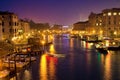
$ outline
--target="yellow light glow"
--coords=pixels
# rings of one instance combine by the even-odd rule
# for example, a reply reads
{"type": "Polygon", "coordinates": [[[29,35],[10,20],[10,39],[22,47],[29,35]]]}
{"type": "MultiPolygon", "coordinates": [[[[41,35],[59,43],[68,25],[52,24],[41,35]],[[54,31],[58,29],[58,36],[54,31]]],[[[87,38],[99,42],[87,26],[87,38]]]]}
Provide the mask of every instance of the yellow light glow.
{"type": "Polygon", "coordinates": [[[103,16],[106,16],[106,14],[103,14],[103,16]]]}
{"type": "Polygon", "coordinates": [[[120,16],[120,11],[119,14],[120,16]]]}
{"type": "Polygon", "coordinates": [[[92,31],[94,35],[95,31],[95,30],[92,31]]]}
{"type": "Polygon", "coordinates": [[[117,35],[117,32],[115,30],[114,35],[117,35]]]}
{"type": "Polygon", "coordinates": [[[50,50],[49,50],[53,55],[55,53],[55,49],[53,44],[50,45],[50,50]]]}
{"type": "Polygon", "coordinates": [[[100,30],[100,34],[104,33],[102,32],[104,31],[100,30]]]}
{"type": "Polygon", "coordinates": [[[105,44],[107,46],[109,46],[109,40],[107,40],[105,44]]]}
{"type": "Polygon", "coordinates": [[[116,11],[115,13],[114,11],[113,15],[117,15],[116,11]]]}
{"type": "Polygon", "coordinates": [[[43,46],[45,43],[45,41],[43,40],[41,42],[43,46]]]}
{"type": "Polygon", "coordinates": [[[40,62],[41,60],[40,65],[40,80],[48,80],[47,75],[48,71],[47,73],[47,66],[46,55],[42,55],[40,59],[41,59],[40,62]]]}
{"type": "Polygon", "coordinates": [[[50,80],[52,80],[55,75],[55,65],[54,58],[51,58],[49,64],[49,70],[50,68],[49,72],[50,76],[50,80]]]}
{"type": "Polygon", "coordinates": [[[96,26],[98,26],[98,23],[96,23],[96,26]]]}
{"type": "Polygon", "coordinates": [[[110,12],[109,11],[108,16],[111,16],[113,14],[110,12]]]}
{"type": "Polygon", "coordinates": [[[109,53],[107,56],[106,54],[105,61],[105,69],[104,74],[105,80],[110,80],[112,76],[111,75],[111,57],[109,53]]]}
{"type": "Polygon", "coordinates": [[[1,58],[0,61],[0,70],[2,70],[3,66],[1,58]]]}

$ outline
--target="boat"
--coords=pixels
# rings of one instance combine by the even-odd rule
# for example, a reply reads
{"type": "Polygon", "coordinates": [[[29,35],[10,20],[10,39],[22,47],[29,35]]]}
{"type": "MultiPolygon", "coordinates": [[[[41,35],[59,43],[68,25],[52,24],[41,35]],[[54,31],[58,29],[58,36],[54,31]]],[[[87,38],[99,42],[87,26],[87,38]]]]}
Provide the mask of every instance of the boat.
{"type": "Polygon", "coordinates": [[[106,46],[102,43],[98,43],[94,45],[96,46],[95,47],[98,52],[106,54],[108,53],[108,50],[106,46]]]}
{"type": "Polygon", "coordinates": [[[28,62],[15,61],[10,60],[11,61],[3,61],[3,66],[6,67],[15,67],[15,63],[17,68],[18,67],[21,68],[28,64],[28,62]]]}
{"type": "Polygon", "coordinates": [[[8,76],[10,73],[10,71],[6,69],[3,69],[3,62],[0,58],[0,79],[1,79],[8,76]]]}
{"type": "Polygon", "coordinates": [[[115,50],[120,50],[120,41],[116,40],[109,40],[109,42],[108,47],[107,45],[108,50],[114,50],[117,51],[115,50]]]}
{"type": "Polygon", "coordinates": [[[10,73],[10,71],[6,69],[2,70],[0,72],[0,79],[3,78],[7,77],[10,73]]]}

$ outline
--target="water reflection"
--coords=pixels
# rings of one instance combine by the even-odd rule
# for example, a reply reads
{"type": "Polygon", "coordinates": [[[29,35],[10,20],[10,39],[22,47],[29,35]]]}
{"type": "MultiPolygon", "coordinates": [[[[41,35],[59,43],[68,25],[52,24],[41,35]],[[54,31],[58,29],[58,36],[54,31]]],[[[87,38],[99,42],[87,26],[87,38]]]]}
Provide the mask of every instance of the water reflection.
{"type": "Polygon", "coordinates": [[[111,51],[110,50],[108,54],[102,54],[97,52],[93,47],[94,44],[83,42],[85,41],[80,41],[76,39],[63,39],[59,38],[61,39],[55,39],[55,40],[54,44],[50,45],[51,46],[46,47],[46,50],[49,50],[47,51],[54,54],[58,54],[60,53],[66,55],[66,57],[60,57],[48,56],[44,54],[39,56],[39,58],[37,58],[37,60],[35,64],[33,64],[31,69],[29,73],[29,71],[25,71],[18,75],[19,79],[12,79],[15,80],[27,80],[24,78],[29,77],[31,77],[27,79],[29,80],[120,80],[120,68],[119,70],[120,64],[120,52],[115,52],[111,51]],[[32,69],[32,74],[31,72],[32,69]],[[36,67],[33,67],[34,66],[36,67]],[[37,71],[38,70],[40,71],[37,71]],[[36,77],[37,76],[39,77],[36,77]],[[32,79],[31,78],[32,76],[32,79]]]}
{"type": "Polygon", "coordinates": [[[84,41],[81,41],[81,46],[84,48],[88,49],[92,49],[94,44],[93,43],[89,43],[84,41]]]}
{"type": "Polygon", "coordinates": [[[48,75],[46,74],[48,74],[47,70],[47,66],[46,55],[42,55],[40,59],[41,59],[40,62],[41,60],[40,65],[40,80],[48,80],[48,77],[47,79],[48,75]]]}
{"type": "Polygon", "coordinates": [[[70,58],[70,63],[69,61],[70,65],[71,72],[74,66],[73,64],[74,62],[74,52],[73,54],[74,46],[74,39],[72,39],[74,38],[70,39],[70,44],[69,42],[70,48],[70,53],[69,53],[71,57],[70,58]]]}
{"type": "Polygon", "coordinates": [[[55,49],[54,45],[52,43],[49,48],[50,53],[54,53],[53,54],[56,52],[55,49]]]}
{"type": "Polygon", "coordinates": [[[40,65],[40,80],[51,80],[55,79],[55,78],[56,74],[55,76],[56,72],[56,67],[55,66],[57,63],[57,58],[55,57],[48,56],[44,54],[44,55],[41,56],[40,65]]]}
{"type": "Polygon", "coordinates": [[[103,69],[103,73],[104,71],[103,76],[103,80],[111,80],[112,76],[111,65],[111,54],[109,53],[107,54],[98,54],[98,59],[102,61],[101,62],[103,69]],[[101,58],[100,59],[100,57],[101,57],[101,58]]]}
{"type": "Polygon", "coordinates": [[[111,71],[111,55],[109,54],[108,53],[105,57],[105,65],[104,76],[105,80],[110,80],[111,78],[111,74],[112,76],[111,71]]]}

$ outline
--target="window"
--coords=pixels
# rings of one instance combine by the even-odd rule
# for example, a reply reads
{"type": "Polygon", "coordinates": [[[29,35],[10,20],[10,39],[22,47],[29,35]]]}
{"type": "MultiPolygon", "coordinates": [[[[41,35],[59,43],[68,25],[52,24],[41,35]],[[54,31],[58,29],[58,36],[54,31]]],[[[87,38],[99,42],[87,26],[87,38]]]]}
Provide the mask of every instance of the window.
{"type": "Polygon", "coordinates": [[[103,16],[106,16],[106,14],[103,14],[103,16]]]}
{"type": "Polygon", "coordinates": [[[111,16],[113,14],[110,12],[109,11],[108,16],[111,16]]]}
{"type": "Polygon", "coordinates": [[[111,23],[109,20],[108,22],[109,26],[111,23]]]}
{"type": "Polygon", "coordinates": [[[4,26],[4,22],[2,22],[2,26],[4,26]]]}
{"type": "Polygon", "coordinates": [[[113,15],[117,15],[116,11],[115,13],[114,11],[113,15]]]}
{"type": "Polygon", "coordinates": [[[114,25],[116,25],[116,21],[114,19],[114,25]]]}
{"type": "Polygon", "coordinates": [[[102,20],[99,21],[102,22],[102,20]]]}
{"type": "Polygon", "coordinates": [[[3,15],[2,18],[5,18],[3,15]]]}
{"type": "Polygon", "coordinates": [[[12,33],[12,29],[9,29],[9,32],[12,33]]]}
{"type": "Polygon", "coordinates": [[[119,14],[120,16],[120,11],[119,14]]]}
{"type": "Polygon", "coordinates": [[[4,32],[4,27],[2,30],[3,34],[4,32]]]}
{"type": "Polygon", "coordinates": [[[111,30],[110,26],[108,29],[111,30]]]}
{"type": "Polygon", "coordinates": [[[12,26],[12,24],[13,23],[9,22],[9,26],[12,26]]]}
{"type": "Polygon", "coordinates": [[[96,26],[98,26],[98,23],[96,23],[96,26]]]}
{"type": "Polygon", "coordinates": [[[12,18],[11,14],[10,17],[9,15],[10,19],[12,18]]]}

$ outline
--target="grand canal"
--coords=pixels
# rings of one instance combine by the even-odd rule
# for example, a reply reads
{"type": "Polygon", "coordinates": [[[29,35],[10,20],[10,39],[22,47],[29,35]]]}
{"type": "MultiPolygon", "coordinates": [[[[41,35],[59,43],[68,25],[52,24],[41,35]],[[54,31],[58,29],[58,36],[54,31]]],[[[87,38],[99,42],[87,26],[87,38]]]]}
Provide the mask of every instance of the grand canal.
{"type": "Polygon", "coordinates": [[[31,64],[30,67],[17,74],[17,75],[11,78],[10,80],[120,80],[120,54],[119,50],[118,52],[109,51],[109,53],[105,55],[100,53],[95,50],[94,45],[95,44],[90,43],[86,43],[83,41],[78,40],[80,39],[74,38],[68,38],[64,37],[66,38],[55,38],[53,44],[52,43],[49,47],[45,47],[45,50],[51,53],[56,54],[63,54],[64,56],[57,57],[47,56],[44,54],[38,56],[36,61],[31,64]]]}

